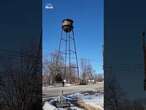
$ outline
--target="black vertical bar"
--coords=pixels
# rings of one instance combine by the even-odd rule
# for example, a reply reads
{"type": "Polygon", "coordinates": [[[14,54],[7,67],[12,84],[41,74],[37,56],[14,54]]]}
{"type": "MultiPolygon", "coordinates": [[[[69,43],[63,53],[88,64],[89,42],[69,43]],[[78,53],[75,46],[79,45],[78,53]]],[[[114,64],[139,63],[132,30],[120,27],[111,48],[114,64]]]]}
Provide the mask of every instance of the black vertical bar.
{"type": "Polygon", "coordinates": [[[144,90],[146,90],[146,53],[145,40],[145,32],[143,32],[142,35],[142,43],[144,56],[144,90]]]}

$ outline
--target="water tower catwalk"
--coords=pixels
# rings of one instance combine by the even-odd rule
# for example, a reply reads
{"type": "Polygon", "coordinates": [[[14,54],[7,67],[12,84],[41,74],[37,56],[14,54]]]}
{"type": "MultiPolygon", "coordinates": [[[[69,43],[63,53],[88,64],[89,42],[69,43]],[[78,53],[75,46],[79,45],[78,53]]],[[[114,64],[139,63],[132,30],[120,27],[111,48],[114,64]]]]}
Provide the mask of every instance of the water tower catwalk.
{"type": "Polygon", "coordinates": [[[78,80],[79,80],[79,73],[78,60],[77,55],[76,46],[74,34],[73,28],[74,30],[73,24],[73,20],[69,19],[64,19],[62,22],[61,36],[59,46],[59,52],[63,57],[64,61],[63,72],[64,70],[62,77],[62,78],[68,82],[74,82],[78,80]]]}

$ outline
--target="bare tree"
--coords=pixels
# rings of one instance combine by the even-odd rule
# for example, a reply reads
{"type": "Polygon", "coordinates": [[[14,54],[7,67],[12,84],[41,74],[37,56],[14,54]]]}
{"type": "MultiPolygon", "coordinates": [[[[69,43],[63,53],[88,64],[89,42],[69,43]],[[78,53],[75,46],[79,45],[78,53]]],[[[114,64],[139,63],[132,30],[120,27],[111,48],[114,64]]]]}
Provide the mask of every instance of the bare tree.
{"type": "Polygon", "coordinates": [[[50,86],[51,82],[51,78],[49,72],[49,67],[48,69],[49,63],[49,62],[47,58],[45,57],[43,57],[43,65],[42,65],[43,67],[42,71],[43,70],[42,76],[43,86],[47,86],[49,84],[50,86]]]}
{"type": "Polygon", "coordinates": [[[69,65],[65,65],[64,62],[63,56],[60,52],[56,51],[53,51],[50,55],[50,56],[49,60],[45,58],[43,65],[43,67],[44,71],[43,69],[44,75],[43,75],[45,78],[43,79],[47,81],[44,82],[48,82],[49,81],[48,85],[49,84],[53,84],[57,81],[62,81],[60,80],[66,79],[68,83],[69,82],[72,83],[76,82],[77,78],[77,71],[74,64],[71,64],[69,68],[69,65]],[[47,77],[48,75],[48,78],[46,78],[47,77]]]}
{"type": "Polygon", "coordinates": [[[94,77],[95,71],[93,69],[92,65],[91,65],[89,60],[84,58],[85,59],[81,59],[81,64],[80,62],[81,68],[81,73],[83,82],[87,82],[87,80],[91,80],[95,78],[94,77]]]}
{"type": "Polygon", "coordinates": [[[72,83],[74,83],[78,81],[77,68],[73,68],[76,66],[73,64],[71,64],[69,68],[69,64],[66,68],[67,72],[66,70],[66,76],[67,82],[72,83]]]}
{"type": "Polygon", "coordinates": [[[25,54],[26,52],[22,52],[18,56],[12,57],[14,59],[15,57],[15,61],[9,61],[9,63],[12,62],[12,65],[9,65],[5,66],[5,69],[3,68],[1,79],[2,84],[0,86],[0,99],[2,106],[0,109],[3,110],[40,110],[42,100],[41,93],[42,90],[41,85],[42,84],[41,81],[42,76],[41,75],[41,56],[40,47],[34,49],[37,49],[32,51],[27,52],[28,53],[27,55],[25,54]]]}
{"type": "Polygon", "coordinates": [[[50,54],[50,60],[48,66],[48,71],[49,69],[48,73],[50,78],[50,80],[53,84],[58,78],[58,80],[62,78],[61,77],[65,76],[64,75],[64,71],[63,66],[64,68],[63,58],[61,54],[57,51],[53,52],[50,54]]]}
{"type": "Polygon", "coordinates": [[[113,73],[108,73],[110,74],[110,77],[106,77],[104,88],[106,88],[103,90],[107,91],[105,93],[105,110],[122,110],[120,109],[122,104],[126,101],[125,94],[120,86],[120,85],[116,79],[115,75],[111,74],[113,73]]]}
{"type": "Polygon", "coordinates": [[[95,74],[95,80],[98,82],[102,82],[104,79],[103,73],[97,73],[99,74],[95,74]]]}
{"type": "Polygon", "coordinates": [[[142,102],[137,100],[138,101],[133,101],[133,110],[145,110],[144,105],[143,107],[142,102]]]}

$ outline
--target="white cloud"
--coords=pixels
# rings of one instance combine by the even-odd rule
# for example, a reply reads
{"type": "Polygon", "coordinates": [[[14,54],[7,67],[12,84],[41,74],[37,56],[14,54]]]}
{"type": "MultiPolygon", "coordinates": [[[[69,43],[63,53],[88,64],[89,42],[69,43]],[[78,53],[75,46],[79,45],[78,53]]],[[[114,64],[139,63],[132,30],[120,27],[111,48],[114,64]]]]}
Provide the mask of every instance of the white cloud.
{"type": "Polygon", "coordinates": [[[48,3],[45,7],[45,9],[54,9],[54,6],[50,3],[48,3]]]}

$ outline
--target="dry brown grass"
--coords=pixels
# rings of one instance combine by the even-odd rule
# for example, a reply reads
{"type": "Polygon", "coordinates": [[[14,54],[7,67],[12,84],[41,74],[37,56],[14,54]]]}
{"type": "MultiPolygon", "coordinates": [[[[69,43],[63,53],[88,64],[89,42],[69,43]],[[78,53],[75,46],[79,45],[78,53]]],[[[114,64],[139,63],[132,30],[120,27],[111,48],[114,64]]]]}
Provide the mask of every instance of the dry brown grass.
{"type": "Polygon", "coordinates": [[[92,106],[83,102],[84,101],[79,101],[81,102],[78,102],[79,107],[84,108],[86,110],[101,110],[101,108],[97,106],[97,107],[92,106]]]}

